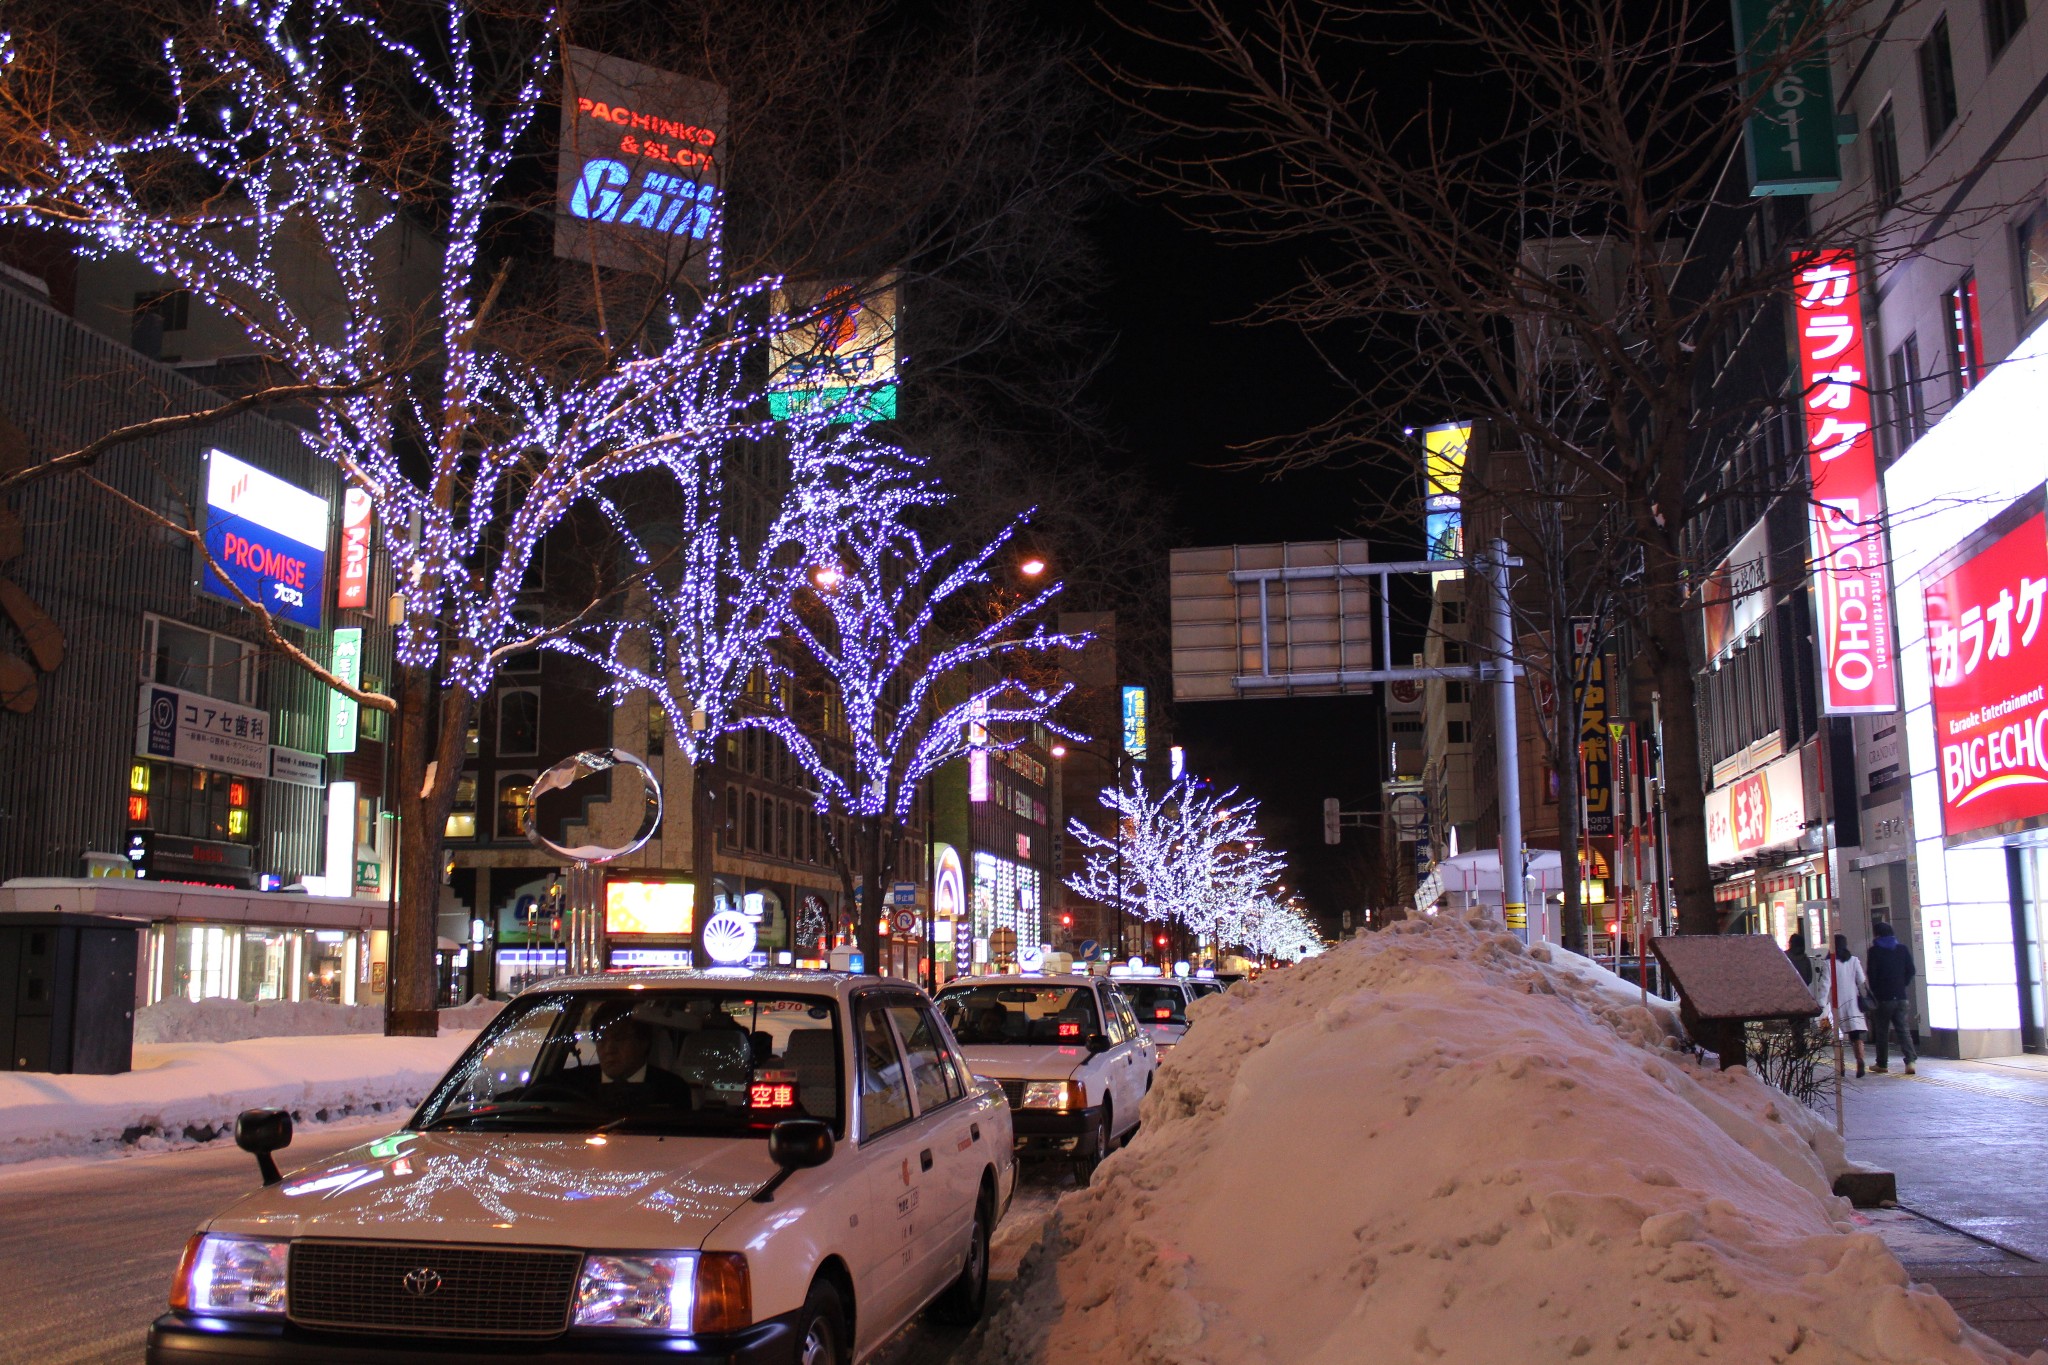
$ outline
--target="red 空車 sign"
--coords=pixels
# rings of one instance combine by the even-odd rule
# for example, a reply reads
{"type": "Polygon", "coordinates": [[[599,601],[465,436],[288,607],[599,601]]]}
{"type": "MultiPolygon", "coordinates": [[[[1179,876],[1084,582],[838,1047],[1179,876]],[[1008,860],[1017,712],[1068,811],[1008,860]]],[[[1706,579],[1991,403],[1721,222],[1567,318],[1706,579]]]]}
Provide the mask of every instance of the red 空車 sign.
{"type": "Polygon", "coordinates": [[[1822,671],[1822,709],[1832,715],[1896,710],[1898,694],[1892,659],[1885,548],[1872,428],[1870,382],[1854,252],[1846,249],[1812,254],[1798,259],[1794,301],[1811,494],[1810,535],[1822,671]]]}
{"type": "Polygon", "coordinates": [[[2037,513],[1952,570],[1926,592],[1930,669],[1945,835],[1953,841],[2048,816],[2048,652],[2048,514],[2037,513]]]}

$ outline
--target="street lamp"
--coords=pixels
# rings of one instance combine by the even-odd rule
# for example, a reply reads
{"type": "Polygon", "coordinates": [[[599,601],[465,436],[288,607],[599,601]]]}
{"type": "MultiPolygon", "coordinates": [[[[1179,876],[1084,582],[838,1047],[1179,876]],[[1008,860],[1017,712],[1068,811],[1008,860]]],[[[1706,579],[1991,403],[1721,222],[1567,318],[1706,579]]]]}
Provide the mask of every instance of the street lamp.
{"type": "Polygon", "coordinates": [[[838,564],[828,563],[814,567],[811,573],[812,582],[821,590],[832,591],[845,582],[845,571],[838,564]]]}
{"type": "Polygon", "coordinates": [[[1036,578],[1042,575],[1047,569],[1047,563],[1041,556],[1031,555],[1019,563],[1018,567],[1019,573],[1028,578],[1036,578]]]}

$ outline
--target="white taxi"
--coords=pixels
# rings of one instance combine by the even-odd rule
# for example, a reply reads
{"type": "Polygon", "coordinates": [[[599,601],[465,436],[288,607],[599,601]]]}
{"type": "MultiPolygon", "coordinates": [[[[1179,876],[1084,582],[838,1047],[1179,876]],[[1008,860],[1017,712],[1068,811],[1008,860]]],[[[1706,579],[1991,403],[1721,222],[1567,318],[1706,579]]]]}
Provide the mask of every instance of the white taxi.
{"type": "Polygon", "coordinates": [[[1187,982],[1164,977],[1144,979],[1111,978],[1129,1001],[1141,1026],[1151,1037],[1156,1048],[1162,1053],[1176,1046],[1183,1039],[1188,1027],[1187,1007],[1195,996],[1187,982]]]}
{"type": "Polygon", "coordinates": [[[1011,1105],[1019,1150],[1070,1155],[1083,1182],[1115,1143],[1135,1132],[1142,1100],[1151,1087],[1157,1064],[1157,1050],[1122,993],[1106,979],[1082,975],[1002,975],[970,978],[944,987],[938,1004],[976,1073],[997,1078],[1011,1105]]]}
{"type": "Polygon", "coordinates": [[[978,1079],[927,997],[910,982],[835,974],[716,969],[612,974],[544,983],[509,1003],[400,1131],[279,1179],[270,1152],[290,1141],[289,1114],[251,1110],[238,1125],[238,1142],[256,1153],[267,1183],[203,1225],[188,1245],[165,1313],[149,1331],[149,1361],[581,1360],[642,1354],[711,1362],[839,1364],[861,1360],[924,1307],[957,1322],[978,1317],[986,1294],[989,1236],[1015,1189],[1010,1111],[998,1089],[978,1079]]]}

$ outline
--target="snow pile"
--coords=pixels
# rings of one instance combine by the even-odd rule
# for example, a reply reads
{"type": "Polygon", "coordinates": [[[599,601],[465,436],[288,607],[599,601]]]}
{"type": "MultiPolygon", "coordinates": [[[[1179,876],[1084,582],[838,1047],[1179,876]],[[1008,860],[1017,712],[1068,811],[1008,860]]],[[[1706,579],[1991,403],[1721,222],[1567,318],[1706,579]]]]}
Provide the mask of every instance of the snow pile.
{"type": "Polygon", "coordinates": [[[1846,1166],[1831,1129],[1745,1072],[1705,1070],[1672,1046],[1673,1020],[1593,964],[1522,947],[1511,936],[1438,919],[1408,921],[1194,1005],[1191,1030],[1160,1072],[1134,1146],[1104,1162],[1093,1185],[1064,1199],[1024,1264],[1012,1296],[976,1339],[979,1362],[1114,1362],[1118,1365],[1352,1365],[1357,1361],[1526,1362],[1987,1362],[2019,1359],[1963,1325],[1940,1296],[1916,1288],[1876,1234],[1855,1231],[1847,1202],[1831,1195],[1830,1169],[1846,1166]]]}
{"type": "Polygon", "coordinates": [[[221,1043],[138,1045],[132,1072],[105,1076],[0,1072],[0,1165],[46,1157],[84,1155],[128,1149],[149,1150],[231,1136],[235,1115],[249,1107],[287,1107],[300,1122],[322,1122],[355,1115],[410,1110],[476,1035],[456,1031],[434,1038],[339,1035],[311,1038],[254,1038],[221,1043]]]}
{"type": "MultiPolygon", "coordinates": [[[[133,1037],[136,1045],[230,1041],[264,1037],[301,1037],[382,1033],[386,1024],[383,1005],[351,1006],[324,1002],[271,1000],[251,1002],[221,999],[197,1001],[175,998],[136,1009],[133,1037]]],[[[460,1007],[443,1009],[439,1014],[442,1031],[479,1031],[503,1005],[478,995],[460,1007]]]]}

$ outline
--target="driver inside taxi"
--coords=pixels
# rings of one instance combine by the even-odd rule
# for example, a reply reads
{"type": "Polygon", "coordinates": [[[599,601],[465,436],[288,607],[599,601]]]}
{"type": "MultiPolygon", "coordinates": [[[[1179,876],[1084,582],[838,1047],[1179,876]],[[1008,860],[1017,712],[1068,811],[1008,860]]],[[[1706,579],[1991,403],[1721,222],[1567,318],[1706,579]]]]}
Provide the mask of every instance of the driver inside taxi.
{"type": "Polygon", "coordinates": [[[598,1010],[589,1029],[595,1046],[597,1065],[566,1071],[562,1076],[610,1102],[650,1103],[685,1108],[691,1107],[690,1087],[683,1078],[650,1064],[653,1041],[652,1029],[625,1003],[612,1003],[598,1010]]]}

